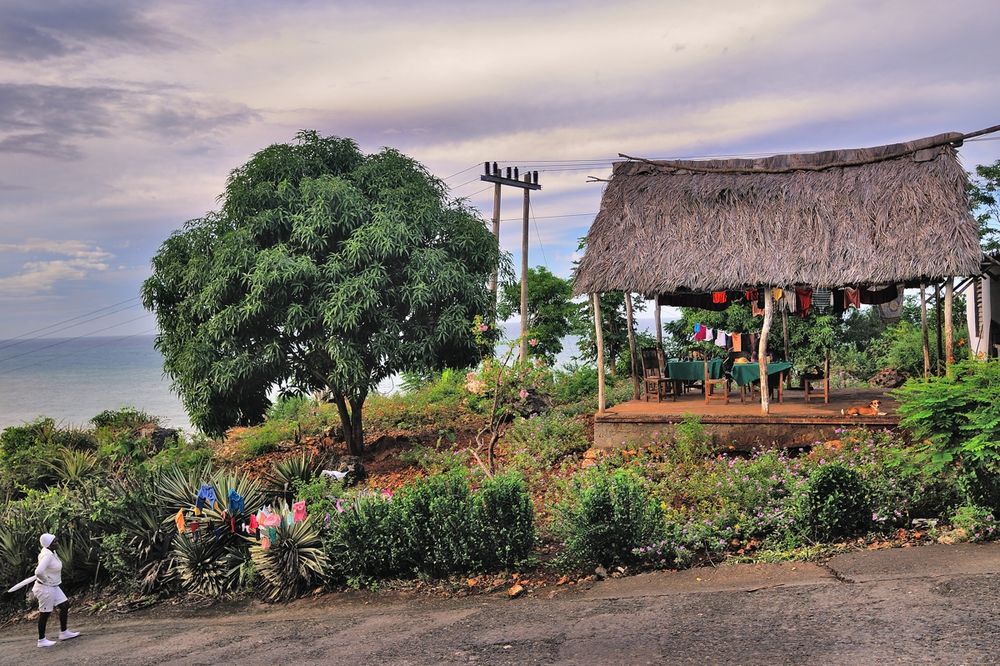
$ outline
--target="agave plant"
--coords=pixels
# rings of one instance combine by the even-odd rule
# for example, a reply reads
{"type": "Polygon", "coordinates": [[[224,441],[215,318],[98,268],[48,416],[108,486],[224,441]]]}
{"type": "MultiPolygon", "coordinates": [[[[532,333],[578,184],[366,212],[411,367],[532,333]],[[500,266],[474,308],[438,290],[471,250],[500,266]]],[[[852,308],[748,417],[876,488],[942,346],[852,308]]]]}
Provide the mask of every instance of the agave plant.
{"type": "Polygon", "coordinates": [[[237,579],[237,574],[242,562],[237,552],[223,541],[211,537],[195,538],[187,534],[181,534],[174,538],[172,550],[173,558],[173,571],[182,588],[189,592],[210,597],[217,597],[232,588],[237,579]]]}
{"type": "Polygon", "coordinates": [[[271,601],[287,600],[296,597],[303,589],[322,582],[328,568],[328,560],[323,548],[318,528],[314,527],[310,519],[289,526],[277,528],[278,538],[267,550],[258,545],[251,547],[251,555],[255,571],[260,577],[260,584],[265,598],[271,601]]]}
{"type": "Polygon", "coordinates": [[[211,464],[186,470],[175,466],[164,470],[160,473],[156,486],[156,499],[165,513],[164,521],[172,520],[172,516],[180,509],[189,509],[194,503],[199,489],[202,483],[211,478],[212,471],[211,464]]]}
{"type": "Polygon", "coordinates": [[[275,496],[281,498],[290,503],[293,499],[296,482],[308,483],[319,474],[319,463],[315,457],[303,454],[303,455],[286,459],[276,464],[271,473],[267,476],[268,490],[275,496]]]}
{"type": "Polygon", "coordinates": [[[92,451],[78,450],[62,447],[59,451],[58,457],[53,461],[49,463],[59,481],[71,485],[77,485],[83,481],[95,475],[98,470],[98,462],[97,455],[92,451]]]}

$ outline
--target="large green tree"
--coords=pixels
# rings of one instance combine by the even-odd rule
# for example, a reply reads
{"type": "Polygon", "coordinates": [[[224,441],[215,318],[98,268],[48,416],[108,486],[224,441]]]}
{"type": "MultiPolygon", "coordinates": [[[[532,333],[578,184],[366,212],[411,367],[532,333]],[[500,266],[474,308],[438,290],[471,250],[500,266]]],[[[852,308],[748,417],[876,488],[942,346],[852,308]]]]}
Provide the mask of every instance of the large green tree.
{"type": "Polygon", "coordinates": [[[991,165],[980,165],[975,168],[975,173],[970,174],[970,182],[969,191],[971,208],[980,225],[981,244],[986,252],[1000,252],[1000,200],[1000,160],[991,165]]]}
{"type": "MultiPolygon", "coordinates": [[[[544,267],[540,266],[527,271],[527,312],[528,337],[537,341],[537,345],[531,349],[531,353],[541,356],[550,364],[554,363],[555,359],[562,350],[562,338],[570,334],[577,314],[577,307],[572,301],[572,285],[570,280],[559,278],[544,267]]],[[[508,282],[503,286],[498,307],[498,316],[502,321],[520,313],[520,282],[508,282]]]]}
{"type": "MultiPolygon", "coordinates": [[[[621,292],[608,292],[600,294],[600,302],[602,325],[602,333],[605,350],[605,359],[608,370],[613,375],[617,374],[619,368],[630,368],[628,337],[627,315],[625,305],[625,295],[621,292]]],[[[596,333],[594,323],[594,313],[592,304],[589,298],[583,302],[576,305],[577,311],[572,332],[579,337],[578,346],[580,354],[577,358],[588,363],[595,363],[597,356],[596,333]]],[[[633,314],[645,310],[645,302],[639,295],[631,294],[633,314]]]]}
{"type": "Polygon", "coordinates": [[[475,315],[492,311],[486,283],[498,259],[498,245],[480,219],[460,201],[449,200],[445,186],[415,161],[392,149],[365,156],[353,141],[304,130],[293,143],[268,146],[230,174],[218,211],[191,221],[165,241],[153,260],[153,275],[143,285],[143,304],[155,312],[160,331],[156,344],[165,357],[165,367],[195,426],[215,435],[232,426],[261,421],[275,389],[284,393],[323,392],[337,406],[351,452],[359,455],[364,447],[362,409],[368,393],[383,379],[403,370],[423,371],[474,363],[479,355],[470,325],[475,315]]]}

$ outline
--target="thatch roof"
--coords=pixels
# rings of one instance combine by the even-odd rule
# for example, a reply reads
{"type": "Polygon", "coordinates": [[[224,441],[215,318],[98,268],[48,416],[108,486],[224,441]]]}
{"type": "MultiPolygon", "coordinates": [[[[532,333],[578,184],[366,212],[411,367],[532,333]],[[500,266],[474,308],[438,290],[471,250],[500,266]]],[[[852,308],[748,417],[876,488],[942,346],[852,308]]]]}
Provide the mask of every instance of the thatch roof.
{"type": "Polygon", "coordinates": [[[955,155],[963,134],[950,133],[910,142],[870,148],[772,156],[767,158],[702,161],[653,161],[632,159],[617,164],[603,195],[601,207],[587,236],[586,251],[575,277],[575,293],[622,291],[655,294],[687,290],[709,291],[757,286],[788,286],[797,284],[827,287],[883,284],[978,274],[982,257],[976,221],[970,213],[966,191],[967,175],[955,155]]]}

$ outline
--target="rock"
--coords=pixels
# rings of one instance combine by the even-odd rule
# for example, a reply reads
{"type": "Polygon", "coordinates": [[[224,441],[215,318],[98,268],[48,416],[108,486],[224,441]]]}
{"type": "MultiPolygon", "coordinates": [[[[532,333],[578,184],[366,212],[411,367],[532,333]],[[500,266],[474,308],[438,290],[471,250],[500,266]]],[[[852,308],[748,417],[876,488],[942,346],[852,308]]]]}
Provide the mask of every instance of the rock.
{"type": "Polygon", "coordinates": [[[385,435],[385,434],[378,437],[370,446],[370,450],[375,451],[386,448],[392,447],[398,443],[397,438],[391,435],[385,435]]]}
{"type": "Polygon", "coordinates": [[[521,584],[516,584],[508,589],[507,593],[508,597],[512,599],[520,596],[525,593],[525,589],[521,584]]]}
{"type": "Polygon", "coordinates": [[[140,427],[137,431],[137,435],[141,438],[149,442],[151,451],[161,451],[170,440],[176,441],[178,430],[170,428],[164,428],[154,423],[150,423],[140,427]]]}
{"type": "Polygon", "coordinates": [[[347,476],[344,480],[344,485],[348,486],[356,484],[365,477],[365,469],[360,457],[348,455],[341,457],[338,463],[337,471],[346,472],[347,476]]]}
{"type": "Polygon", "coordinates": [[[903,384],[909,376],[907,374],[892,368],[885,368],[874,375],[869,381],[870,385],[888,388],[897,388],[903,384]]]}
{"type": "Polygon", "coordinates": [[[607,570],[603,566],[599,566],[595,568],[594,573],[598,580],[601,580],[607,578],[608,574],[607,570]]]}
{"type": "Polygon", "coordinates": [[[333,441],[340,442],[344,441],[343,428],[341,425],[331,425],[323,434],[325,438],[329,438],[333,441]]]}

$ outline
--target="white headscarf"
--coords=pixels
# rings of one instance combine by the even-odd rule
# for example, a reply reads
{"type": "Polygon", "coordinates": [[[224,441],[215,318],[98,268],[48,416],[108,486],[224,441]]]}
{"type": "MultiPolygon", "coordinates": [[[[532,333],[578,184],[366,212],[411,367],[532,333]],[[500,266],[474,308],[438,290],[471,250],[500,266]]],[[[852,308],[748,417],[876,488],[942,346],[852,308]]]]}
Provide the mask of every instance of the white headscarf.
{"type": "Polygon", "coordinates": [[[40,538],[40,542],[43,548],[48,548],[56,537],[52,534],[48,533],[43,533],[40,538]]]}

